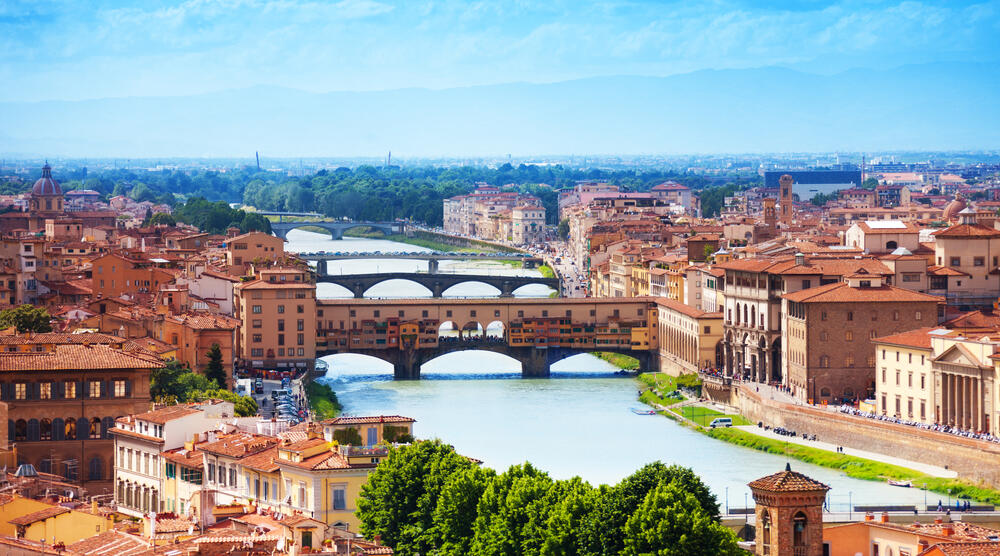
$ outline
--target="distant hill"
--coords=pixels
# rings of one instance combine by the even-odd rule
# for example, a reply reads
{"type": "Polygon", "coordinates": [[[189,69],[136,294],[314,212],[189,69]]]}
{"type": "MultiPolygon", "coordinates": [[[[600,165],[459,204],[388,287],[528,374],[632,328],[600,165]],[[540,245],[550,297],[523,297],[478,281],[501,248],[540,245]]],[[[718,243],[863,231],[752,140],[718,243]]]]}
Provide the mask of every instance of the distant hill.
{"type": "Polygon", "coordinates": [[[509,84],[440,90],[406,89],[377,92],[308,93],[289,88],[259,87],[193,96],[104,99],[68,102],[0,103],[0,153],[47,156],[249,156],[255,149],[268,156],[380,156],[390,149],[399,156],[448,156],[514,154],[573,154],[900,150],[994,149],[1000,147],[1000,74],[991,66],[970,64],[927,64],[882,71],[854,70],[826,77],[781,68],[705,71],[660,78],[612,76],[545,84],[509,84]]]}

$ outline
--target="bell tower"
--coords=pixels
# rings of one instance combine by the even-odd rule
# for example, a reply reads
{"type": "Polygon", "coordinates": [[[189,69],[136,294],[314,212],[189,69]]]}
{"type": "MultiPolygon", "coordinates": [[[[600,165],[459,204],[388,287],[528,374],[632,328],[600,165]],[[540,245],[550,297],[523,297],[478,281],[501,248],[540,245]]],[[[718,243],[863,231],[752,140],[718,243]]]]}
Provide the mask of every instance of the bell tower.
{"type": "Polygon", "coordinates": [[[794,217],[793,210],[793,198],[792,191],[794,180],[790,174],[785,174],[780,177],[779,182],[780,216],[780,222],[786,225],[790,225],[794,217]]]}
{"type": "Polygon", "coordinates": [[[822,508],[829,487],[802,474],[792,471],[789,463],[784,471],[748,483],[755,502],[756,531],[755,535],[756,547],[755,554],[771,556],[823,556],[823,543],[822,508]]]}
{"type": "Polygon", "coordinates": [[[765,226],[772,231],[776,229],[777,215],[775,198],[765,198],[763,201],[763,214],[765,226]]]}

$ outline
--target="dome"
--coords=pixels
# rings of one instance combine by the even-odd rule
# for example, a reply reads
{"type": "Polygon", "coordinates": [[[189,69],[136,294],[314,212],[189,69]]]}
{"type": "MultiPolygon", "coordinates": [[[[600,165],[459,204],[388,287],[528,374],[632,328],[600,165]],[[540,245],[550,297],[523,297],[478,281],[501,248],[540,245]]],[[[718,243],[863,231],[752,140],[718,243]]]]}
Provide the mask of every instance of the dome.
{"type": "Polygon", "coordinates": [[[912,255],[911,251],[904,247],[898,247],[898,248],[893,251],[892,251],[891,255],[904,256],[908,255],[912,255]]]}
{"type": "Polygon", "coordinates": [[[51,175],[51,168],[47,163],[42,170],[42,177],[37,180],[34,185],[31,192],[32,196],[61,196],[63,193],[57,181],[54,180],[51,175]]]}
{"type": "Polygon", "coordinates": [[[944,220],[951,221],[956,219],[962,210],[966,209],[967,205],[965,199],[960,195],[956,195],[956,198],[946,206],[942,215],[944,220]]]}

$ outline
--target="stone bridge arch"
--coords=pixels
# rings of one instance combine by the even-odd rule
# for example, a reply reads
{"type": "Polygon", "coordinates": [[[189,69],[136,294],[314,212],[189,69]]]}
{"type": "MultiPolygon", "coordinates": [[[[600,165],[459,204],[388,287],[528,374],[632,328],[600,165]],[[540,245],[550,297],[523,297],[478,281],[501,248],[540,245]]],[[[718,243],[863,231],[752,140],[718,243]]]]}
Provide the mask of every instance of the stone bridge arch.
{"type": "Polygon", "coordinates": [[[272,234],[285,240],[289,231],[307,226],[320,228],[329,232],[334,240],[342,239],[345,231],[359,227],[367,227],[381,231],[386,235],[391,235],[405,232],[405,225],[401,223],[391,222],[341,221],[298,221],[294,222],[271,222],[272,234]]]}
{"type": "Polygon", "coordinates": [[[432,297],[440,298],[447,289],[458,284],[469,282],[481,282],[498,288],[501,297],[511,297],[516,289],[525,285],[539,283],[559,291],[559,279],[529,276],[506,276],[459,274],[431,274],[398,272],[400,273],[382,273],[339,275],[317,275],[317,283],[332,283],[341,285],[351,291],[355,298],[363,298],[365,293],[373,286],[387,280],[400,279],[411,281],[424,286],[432,292],[432,297]]]}

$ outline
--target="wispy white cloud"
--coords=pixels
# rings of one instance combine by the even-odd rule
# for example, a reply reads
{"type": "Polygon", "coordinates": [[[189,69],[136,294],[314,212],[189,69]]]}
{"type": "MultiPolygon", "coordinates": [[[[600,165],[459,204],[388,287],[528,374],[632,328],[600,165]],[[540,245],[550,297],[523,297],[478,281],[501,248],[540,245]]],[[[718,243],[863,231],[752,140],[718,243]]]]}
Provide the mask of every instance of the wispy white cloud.
{"type": "Polygon", "coordinates": [[[960,3],[929,0],[798,2],[762,8],[747,0],[710,0],[706,2],[622,0],[573,1],[351,0],[151,0],[144,4],[107,0],[92,3],[0,1],[0,75],[9,85],[0,98],[188,93],[265,83],[301,86],[314,90],[391,88],[411,86],[442,87],[506,81],[544,81],[618,73],[662,75],[705,68],[734,68],[789,64],[826,71],[862,62],[883,65],[946,59],[997,60],[1000,54],[1000,0],[986,0],[960,3]],[[44,82],[60,75],[84,85],[65,90],[44,82]]]}

